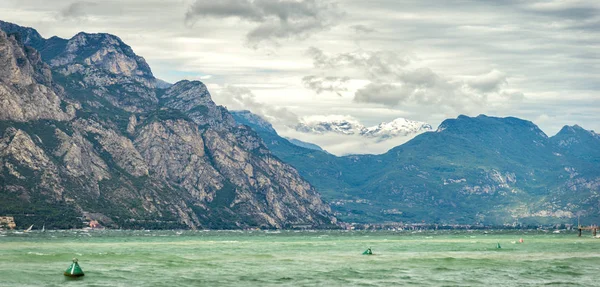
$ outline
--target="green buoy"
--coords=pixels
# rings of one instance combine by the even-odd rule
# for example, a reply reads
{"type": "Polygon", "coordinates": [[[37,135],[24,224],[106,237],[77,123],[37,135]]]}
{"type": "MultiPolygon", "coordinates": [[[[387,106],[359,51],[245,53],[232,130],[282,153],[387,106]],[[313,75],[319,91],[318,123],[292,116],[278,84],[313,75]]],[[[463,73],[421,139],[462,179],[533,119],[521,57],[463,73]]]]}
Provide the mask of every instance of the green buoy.
{"type": "Polygon", "coordinates": [[[500,249],[501,249],[501,247],[499,243],[497,243],[497,247],[495,248],[500,249]]]}
{"type": "Polygon", "coordinates": [[[373,255],[371,248],[369,248],[363,252],[362,255],[373,255]]]}
{"type": "Polygon", "coordinates": [[[73,258],[73,262],[70,266],[64,273],[65,276],[74,277],[79,277],[84,276],[84,273],[78,263],[78,260],[75,258],[73,258]]]}

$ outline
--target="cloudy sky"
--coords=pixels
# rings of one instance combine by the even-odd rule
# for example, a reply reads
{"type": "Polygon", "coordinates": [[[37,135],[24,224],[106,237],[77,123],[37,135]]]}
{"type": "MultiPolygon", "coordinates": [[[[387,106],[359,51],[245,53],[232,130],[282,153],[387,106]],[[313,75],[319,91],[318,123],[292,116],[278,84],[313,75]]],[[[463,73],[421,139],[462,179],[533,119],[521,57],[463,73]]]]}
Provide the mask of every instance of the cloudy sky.
{"type": "MultiPolygon", "coordinates": [[[[534,121],[549,135],[553,135],[564,125],[578,124],[589,130],[600,131],[600,1],[555,0],[441,1],[416,0],[412,1],[388,0],[99,0],[74,1],[49,0],[1,0],[0,19],[35,28],[46,38],[56,35],[68,39],[79,31],[115,33],[149,62],[156,77],[172,82],[184,79],[198,79],[207,84],[216,102],[232,109],[247,109],[264,116],[284,135],[301,136],[286,128],[304,117],[334,115],[355,119],[368,126],[401,117],[430,123],[434,128],[447,118],[453,118],[461,114],[472,115],[514,116],[534,121]]],[[[380,152],[351,139],[357,143],[346,146],[347,152],[380,152]]],[[[327,147],[348,138],[307,138],[327,147]]]]}

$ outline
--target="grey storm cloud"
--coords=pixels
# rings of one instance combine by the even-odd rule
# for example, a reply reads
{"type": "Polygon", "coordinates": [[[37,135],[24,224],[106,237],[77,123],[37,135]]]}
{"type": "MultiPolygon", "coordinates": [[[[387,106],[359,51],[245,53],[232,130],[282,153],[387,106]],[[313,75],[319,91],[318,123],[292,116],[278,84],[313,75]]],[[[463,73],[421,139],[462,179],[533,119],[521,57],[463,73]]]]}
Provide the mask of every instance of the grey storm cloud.
{"type": "Polygon", "coordinates": [[[351,79],[348,77],[333,77],[305,76],[302,80],[303,85],[307,88],[313,90],[318,94],[328,91],[329,92],[334,92],[341,96],[340,92],[349,90],[344,85],[351,79]]]}
{"type": "Polygon", "coordinates": [[[79,19],[87,17],[90,11],[95,8],[98,4],[94,2],[84,1],[80,1],[76,2],[73,2],[68,5],[62,9],[59,13],[59,17],[65,19],[79,19]]]}
{"type": "Polygon", "coordinates": [[[255,46],[264,41],[270,41],[276,43],[279,39],[294,38],[305,38],[314,33],[325,30],[334,25],[334,20],[340,15],[336,4],[328,1],[306,0],[224,0],[217,1],[210,0],[196,0],[189,8],[185,16],[186,23],[193,24],[201,17],[225,18],[232,17],[258,24],[256,27],[249,31],[247,38],[249,44],[255,46]]]}
{"type": "Polygon", "coordinates": [[[288,109],[274,106],[260,102],[256,98],[253,92],[249,88],[229,85],[215,93],[216,100],[225,105],[230,110],[250,110],[254,113],[260,115],[272,122],[275,121],[290,125],[296,124],[299,120],[299,117],[288,109]]]}
{"type": "Polygon", "coordinates": [[[506,74],[497,70],[492,70],[487,74],[481,75],[472,79],[467,81],[468,85],[475,89],[476,89],[482,92],[490,92],[499,90],[502,87],[508,84],[506,74]]]}
{"type": "Polygon", "coordinates": [[[357,102],[372,103],[377,103],[389,106],[394,106],[401,102],[407,101],[411,95],[411,91],[405,87],[389,84],[371,83],[363,88],[358,90],[355,94],[354,100],[357,102]]]}
{"type": "Polygon", "coordinates": [[[411,61],[410,57],[389,51],[360,51],[348,53],[341,53],[336,55],[330,56],[326,54],[321,50],[311,46],[307,51],[307,55],[313,58],[313,65],[317,68],[326,69],[349,68],[355,68],[360,69],[368,73],[371,78],[378,78],[392,75],[396,75],[402,71],[411,61]]]}
{"type": "Polygon", "coordinates": [[[549,134],[556,132],[565,124],[577,124],[600,131],[600,84],[597,77],[600,66],[600,0],[450,0],[446,1],[426,0],[334,0],[316,1],[236,0],[0,0],[0,16],[2,20],[36,28],[44,37],[59,36],[68,39],[80,31],[116,33],[148,60],[157,76],[173,82],[198,75],[213,75],[209,83],[216,87],[230,85],[251,87],[257,98],[243,99],[246,104],[269,104],[287,108],[300,116],[335,113],[347,114],[372,123],[387,121],[399,115],[435,124],[459,113],[525,117],[537,123],[536,118],[545,119],[542,128],[549,134]],[[313,47],[307,56],[300,40],[307,37],[313,47]],[[253,50],[249,48],[273,45],[278,49],[253,50]],[[189,29],[181,29],[184,23],[189,29]]]}
{"type": "Polygon", "coordinates": [[[371,83],[356,91],[354,101],[360,103],[373,103],[385,105],[391,107],[401,105],[429,106],[433,109],[438,108],[444,110],[466,111],[472,108],[480,108],[487,100],[487,95],[480,93],[473,93],[459,83],[454,83],[447,81],[441,81],[433,81],[426,87],[413,83],[406,82],[400,83],[371,83]]]}
{"type": "Polygon", "coordinates": [[[600,3],[594,0],[592,1],[545,1],[541,2],[537,1],[532,1],[526,4],[523,9],[526,11],[535,13],[544,16],[555,18],[582,20],[589,18],[597,17],[600,13],[600,3]]]}
{"type": "MultiPolygon", "coordinates": [[[[480,75],[472,76],[465,80],[455,79],[440,74],[427,67],[412,67],[419,63],[410,57],[389,51],[362,51],[329,55],[317,48],[311,47],[307,52],[313,59],[313,63],[316,68],[327,71],[334,71],[339,74],[345,70],[358,70],[371,82],[355,92],[354,101],[358,103],[374,103],[392,107],[403,105],[413,105],[437,107],[443,110],[463,111],[480,108],[487,104],[490,95],[501,101],[518,101],[524,98],[524,93],[504,90],[508,83],[506,74],[497,70],[492,70],[488,73],[480,75]]],[[[303,79],[304,86],[318,92],[326,91],[339,91],[345,88],[341,83],[334,85],[326,85],[327,90],[322,88],[322,82],[335,77],[324,77],[308,76],[303,79]]],[[[344,83],[350,80],[346,79],[344,83]]]]}
{"type": "Polygon", "coordinates": [[[356,33],[361,34],[369,34],[375,32],[375,29],[372,28],[365,25],[359,24],[357,25],[353,25],[349,27],[356,33]]]}

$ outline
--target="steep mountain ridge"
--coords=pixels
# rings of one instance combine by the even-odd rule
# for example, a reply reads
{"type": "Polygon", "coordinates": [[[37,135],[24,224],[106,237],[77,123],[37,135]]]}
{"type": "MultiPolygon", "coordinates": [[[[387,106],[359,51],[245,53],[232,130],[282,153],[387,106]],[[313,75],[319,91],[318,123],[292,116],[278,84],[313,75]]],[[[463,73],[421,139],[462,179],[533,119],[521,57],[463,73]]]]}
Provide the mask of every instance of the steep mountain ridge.
{"type": "Polygon", "coordinates": [[[44,46],[46,41],[35,29],[29,27],[25,27],[17,25],[13,23],[7,22],[0,20],[0,30],[1,30],[8,34],[14,34],[19,36],[20,40],[23,44],[34,48],[39,51],[38,47],[39,48],[44,46]]]}
{"type": "Polygon", "coordinates": [[[55,36],[45,40],[34,29],[23,27],[10,23],[0,21],[0,29],[5,29],[25,40],[22,42],[40,52],[42,60],[50,66],[54,72],[66,77],[79,78],[78,85],[83,85],[86,89],[110,102],[110,104],[130,112],[147,112],[156,108],[158,103],[155,87],[164,88],[170,86],[162,81],[154,77],[149,66],[143,58],[135,54],[132,49],[117,36],[103,33],[97,33],[93,34],[81,32],[69,39],[63,39],[55,36]]]}
{"type": "MultiPolygon", "coordinates": [[[[62,117],[65,111],[53,109],[48,117],[24,118],[20,123],[11,118],[0,121],[0,202],[0,214],[14,214],[19,226],[45,222],[48,227],[73,227],[81,224],[77,217],[83,214],[89,219],[100,220],[102,224],[127,228],[245,228],[252,227],[275,228],[291,227],[296,224],[319,226],[328,226],[335,223],[328,206],[323,203],[314,188],[300,177],[296,170],[273,156],[253,130],[237,125],[225,108],[215,105],[202,82],[183,81],[169,87],[156,88],[153,84],[154,77],[142,58],[135,55],[130,48],[111,35],[80,33],[62,45],[60,38],[49,38],[43,45],[53,42],[53,52],[44,60],[50,63],[47,74],[52,77],[59,107],[71,112],[68,117],[62,117]]],[[[0,66],[1,73],[11,74],[10,66],[0,66]]],[[[33,33],[28,29],[11,26],[13,30],[33,33]]],[[[13,100],[18,94],[11,94],[6,97],[13,100]]],[[[45,81],[41,86],[51,89],[45,81]]],[[[16,103],[17,108],[23,108],[22,103],[16,103]]],[[[34,49],[20,45],[23,49],[34,49]]]]}
{"type": "Polygon", "coordinates": [[[70,70],[79,65],[96,68],[100,70],[104,70],[115,75],[124,75],[154,87],[153,84],[154,77],[149,66],[143,57],[136,55],[131,48],[118,37],[110,34],[102,33],[89,33],[81,32],[77,34],[70,39],[63,39],[55,36],[48,39],[43,38],[35,29],[6,22],[0,20],[0,29],[10,34],[18,34],[24,45],[32,47],[40,53],[44,61],[54,68],[64,66],[71,66],[70,70]]]}
{"type": "Polygon", "coordinates": [[[302,177],[306,178],[310,183],[318,187],[319,192],[329,199],[333,199],[337,198],[339,194],[349,188],[348,183],[343,180],[351,174],[345,174],[345,167],[353,163],[346,157],[337,157],[324,151],[302,147],[285,138],[279,136],[271,124],[257,115],[255,115],[248,111],[234,111],[232,114],[236,121],[242,125],[246,125],[253,129],[273,154],[282,159],[283,161],[291,164],[298,170],[302,177]]]}
{"type": "Polygon", "coordinates": [[[261,117],[247,110],[243,110],[239,111],[230,111],[235,120],[239,124],[255,127],[257,127],[256,131],[265,131],[269,133],[277,134],[276,130],[273,127],[270,123],[261,117]]]}
{"type": "Polygon", "coordinates": [[[199,81],[193,81],[183,80],[166,89],[160,96],[160,101],[163,106],[175,109],[184,113],[192,119],[199,125],[206,125],[216,129],[223,130],[235,127],[235,121],[229,112],[223,106],[218,106],[213,102],[209,93],[205,85],[199,81]]]}
{"type": "Polygon", "coordinates": [[[511,117],[501,118],[484,116],[470,117],[462,116],[444,121],[435,132],[427,132],[417,136],[412,140],[381,155],[358,155],[338,157],[286,144],[277,134],[270,133],[259,126],[251,126],[264,138],[267,145],[276,155],[297,168],[301,174],[317,187],[332,204],[332,208],[340,218],[346,221],[365,222],[400,221],[417,222],[506,224],[572,223],[578,215],[587,220],[599,220],[600,165],[597,160],[600,143],[596,134],[578,127],[565,127],[559,134],[549,138],[532,122],[511,117]]]}
{"type": "Polygon", "coordinates": [[[286,137],[284,138],[289,141],[291,143],[297,146],[313,150],[326,152],[321,148],[321,147],[315,144],[307,142],[302,141],[297,139],[286,137]]]}
{"type": "MultiPolygon", "coordinates": [[[[262,133],[274,135],[278,137],[278,135],[276,131],[270,123],[261,117],[250,112],[246,110],[239,111],[230,111],[236,123],[252,127],[260,134],[262,133]]],[[[320,151],[324,151],[322,148],[315,144],[310,143],[291,138],[285,138],[288,142],[294,145],[308,149],[320,151]]],[[[266,139],[263,136],[262,139],[266,139]]]]}

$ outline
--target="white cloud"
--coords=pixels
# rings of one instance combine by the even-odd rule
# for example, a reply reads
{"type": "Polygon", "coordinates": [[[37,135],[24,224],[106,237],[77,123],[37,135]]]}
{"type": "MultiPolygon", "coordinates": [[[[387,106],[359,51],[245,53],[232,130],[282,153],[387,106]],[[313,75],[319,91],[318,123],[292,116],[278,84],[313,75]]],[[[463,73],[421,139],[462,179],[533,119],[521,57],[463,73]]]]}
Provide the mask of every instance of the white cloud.
{"type": "Polygon", "coordinates": [[[248,32],[247,37],[248,42],[251,46],[255,47],[262,42],[267,41],[278,44],[281,39],[294,38],[306,38],[312,34],[330,28],[334,23],[335,17],[339,15],[336,5],[327,1],[307,0],[223,0],[216,1],[211,0],[196,0],[189,8],[186,14],[186,23],[194,24],[203,18],[210,17],[218,19],[229,18],[234,18],[258,24],[248,32]]]}
{"type": "Polygon", "coordinates": [[[58,14],[59,18],[66,19],[72,19],[79,20],[87,18],[90,12],[98,6],[97,2],[81,1],[75,1],[64,7],[58,14]]]}
{"type": "Polygon", "coordinates": [[[250,89],[244,87],[240,87],[228,85],[222,88],[213,89],[213,98],[216,103],[225,106],[230,110],[249,110],[261,116],[270,122],[278,123],[274,126],[289,125],[295,125],[298,121],[298,116],[292,112],[285,108],[272,106],[258,101],[250,89]]]}
{"type": "Polygon", "coordinates": [[[330,76],[326,77],[321,77],[310,75],[312,76],[305,76],[302,80],[304,86],[309,89],[314,90],[318,94],[328,91],[330,92],[334,92],[340,96],[341,96],[340,92],[347,91],[348,89],[346,86],[350,78],[348,77],[334,77],[330,76]]]}
{"type": "Polygon", "coordinates": [[[412,136],[408,137],[399,136],[385,141],[380,141],[375,138],[370,138],[358,135],[343,135],[334,133],[320,134],[311,134],[297,131],[291,128],[285,127],[281,127],[277,130],[280,135],[287,137],[299,139],[306,142],[310,142],[318,145],[328,152],[339,156],[353,154],[381,154],[386,152],[390,149],[394,147],[402,144],[413,138],[412,136]]]}
{"type": "MultiPolygon", "coordinates": [[[[453,78],[436,73],[431,68],[423,66],[419,60],[398,53],[383,51],[361,51],[329,55],[319,49],[312,47],[307,52],[313,59],[314,66],[321,70],[323,74],[350,75],[354,74],[367,79],[371,82],[356,90],[354,96],[354,101],[358,103],[369,103],[380,104],[392,107],[426,107],[431,111],[452,111],[456,113],[467,113],[485,109],[489,105],[510,105],[524,98],[523,93],[516,91],[509,91],[505,89],[508,84],[506,74],[494,69],[484,74],[472,76],[462,75],[453,78]],[[496,100],[490,104],[490,99],[496,100]],[[469,80],[460,80],[465,77],[469,80]]],[[[320,93],[324,91],[347,91],[346,87],[341,82],[323,89],[321,83],[308,85],[304,84],[320,93]]],[[[334,77],[322,77],[308,76],[303,79],[337,79],[334,77]]]]}
{"type": "Polygon", "coordinates": [[[356,124],[360,124],[359,120],[358,119],[354,117],[349,115],[344,115],[331,114],[327,115],[315,115],[307,116],[302,118],[301,121],[305,123],[327,122],[334,121],[345,121],[356,124]]]}
{"type": "Polygon", "coordinates": [[[486,92],[497,91],[504,86],[507,85],[507,77],[505,73],[499,71],[494,69],[488,73],[482,75],[476,76],[467,81],[467,84],[471,87],[481,92],[486,92]]]}

